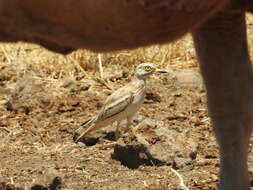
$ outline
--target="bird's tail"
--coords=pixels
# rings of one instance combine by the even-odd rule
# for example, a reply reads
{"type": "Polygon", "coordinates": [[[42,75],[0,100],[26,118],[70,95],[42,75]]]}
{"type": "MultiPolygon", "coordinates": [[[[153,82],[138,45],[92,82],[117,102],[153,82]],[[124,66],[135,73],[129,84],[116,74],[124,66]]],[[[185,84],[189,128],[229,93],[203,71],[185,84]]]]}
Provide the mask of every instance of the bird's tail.
{"type": "Polygon", "coordinates": [[[77,142],[85,135],[87,130],[91,128],[92,128],[92,127],[94,124],[96,120],[96,117],[92,117],[88,119],[87,120],[80,124],[79,128],[75,131],[73,138],[74,141],[77,142]]]}

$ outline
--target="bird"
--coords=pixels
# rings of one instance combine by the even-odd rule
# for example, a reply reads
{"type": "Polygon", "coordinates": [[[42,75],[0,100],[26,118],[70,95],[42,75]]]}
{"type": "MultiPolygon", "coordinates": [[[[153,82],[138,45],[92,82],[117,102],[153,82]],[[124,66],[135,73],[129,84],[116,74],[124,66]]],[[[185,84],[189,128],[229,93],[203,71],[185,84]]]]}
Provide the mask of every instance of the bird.
{"type": "Polygon", "coordinates": [[[98,114],[90,118],[81,124],[79,128],[75,132],[73,139],[76,144],[82,138],[92,132],[107,126],[117,121],[117,125],[115,133],[115,139],[117,140],[119,137],[119,125],[120,121],[126,119],[127,123],[127,129],[129,129],[134,115],[138,111],[142,104],[143,104],[146,92],[147,79],[151,75],[157,73],[168,73],[168,70],[164,69],[159,69],[152,63],[140,63],[136,68],[134,73],[133,78],[128,84],[118,89],[109,96],[106,100],[104,104],[98,114]]]}

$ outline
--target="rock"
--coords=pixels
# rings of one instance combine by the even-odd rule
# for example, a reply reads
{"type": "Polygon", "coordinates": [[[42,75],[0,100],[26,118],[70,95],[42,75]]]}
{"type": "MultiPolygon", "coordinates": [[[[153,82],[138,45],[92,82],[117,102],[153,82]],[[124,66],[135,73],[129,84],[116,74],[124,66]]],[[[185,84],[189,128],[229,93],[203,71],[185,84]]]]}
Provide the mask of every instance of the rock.
{"type": "Polygon", "coordinates": [[[81,102],[80,98],[75,95],[69,95],[67,98],[67,105],[73,106],[74,107],[78,106],[81,102]]]}
{"type": "Polygon", "coordinates": [[[122,136],[115,147],[112,156],[115,159],[121,161],[122,164],[130,168],[136,168],[140,165],[144,164],[153,165],[153,164],[157,165],[164,164],[168,165],[172,165],[176,168],[181,168],[185,166],[190,164],[196,158],[197,154],[197,143],[195,143],[188,133],[179,131],[177,127],[173,127],[164,125],[163,122],[158,121],[149,119],[145,119],[130,131],[122,136]]]}
{"type": "Polygon", "coordinates": [[[35,185],[34,183],[31,188],[32,190],[41,189],[54,189],[56,190],[61,189],[62,185],[62,179],[59,174],[55,169],[51,168],[49,168],[43,172],[43,176],[38,179],[35,185]]]}
{"type": "Polygon", "coordinates": [[[82,148],[87,147],[85,146],[87,145],[82,142],[78,142],[77,145],[79,148],[82,148]]]}
{"type": "Polygon", "coordinates": [[[74,79],[70,78],[66,78],[63,82],[61,86],[61,87],[66,88],[70,88],[70,87],[75,85],[76,83],[74,79]]]}
{"type": "Polygon", "coordinates": [[[27,114],[33,110],[34,108],[38,108],[39,107],[44,109],[49,106],[50,106],[53,101],[53,96],[48,93],[47,85],[41,81],[36,79],[31,73],[28,73],[22,77],[18,79],[14,88],[8,97],[8,101],[6,104],[6,108],[8,111],[23,112],[27,114]]]}

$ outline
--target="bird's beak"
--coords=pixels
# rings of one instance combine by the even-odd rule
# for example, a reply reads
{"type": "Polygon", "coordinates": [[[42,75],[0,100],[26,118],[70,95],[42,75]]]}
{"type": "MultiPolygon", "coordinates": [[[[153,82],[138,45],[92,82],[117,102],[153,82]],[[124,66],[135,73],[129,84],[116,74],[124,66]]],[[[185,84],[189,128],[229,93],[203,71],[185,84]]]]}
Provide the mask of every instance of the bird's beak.
{"type": "Polygon", "coordinates": [[[169,71],[165,69],[156,69],[156,72],[159,73],[169,73],[169,71]]]}

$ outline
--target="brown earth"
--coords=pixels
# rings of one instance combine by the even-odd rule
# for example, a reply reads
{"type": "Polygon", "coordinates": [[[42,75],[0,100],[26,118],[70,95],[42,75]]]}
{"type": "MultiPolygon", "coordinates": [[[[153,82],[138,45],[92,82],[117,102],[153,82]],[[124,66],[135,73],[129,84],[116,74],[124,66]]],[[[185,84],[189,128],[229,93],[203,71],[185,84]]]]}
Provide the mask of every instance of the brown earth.
{"type": "MultiPolygon", "coordinates": [[[[112,190],[116,189],[127,190],[175,190],[184,189],[180,185],[180,176],[187,187],[192,190],[198,189],[205,190],[217,189],[219,164],[218,147],[215,140],[207,113],[205,93],[198,71],[191,39],[187,37],[178,42],[165,46],[156,46],[148,48],[102,55],[104,73],[103,74],[104,80],[99,79],[99,68],[97,64],[97,54],[81,50],[68,56],[62,56],[48,52],[40,47],[28,44],[1,44],[0,59],[0,178],[1,183],[0,189],[14,189],[18,187],[25,189],[65,189],[112,190]],[[116,89],[129,81],[134,66],[144,61],[156,62],[159,66],[173,69],[173,74],[153,77],[149,78],[148,93],[144,104],[138,113],[139,117],[162,121],[166,127],[177,130],[178,136],[175,146],[188,148],[192,143],[196,144],[196,152],[189,164],[178,167],[172,164],[158,164],[151,161],[132,169],[113,158],[115,143],[112,133],[87,146],[81,143],[75,144],[72,140],[73,133],[80,123],[97,112],[102,105],[105,98],[113,91],[109,88],[116,89]],[[190,141],[179,134],[190,137],[190,141]],[[170,54],[163,54],[167,50],[170,54]]],[[[249,151],[249,163],[251,168],[253,160],[251,145],[249,151]]],[[[251,26],[249,21],[249,32],[251,26]]]]}

